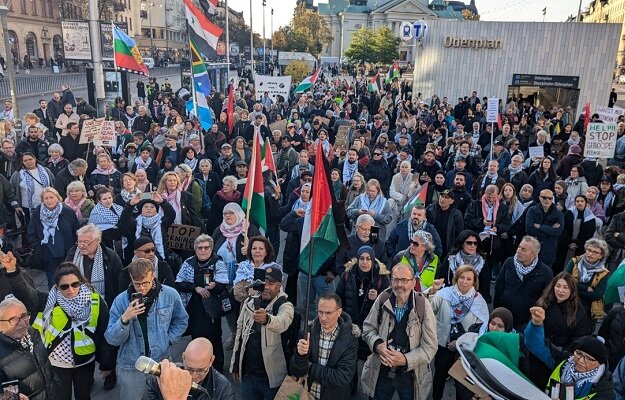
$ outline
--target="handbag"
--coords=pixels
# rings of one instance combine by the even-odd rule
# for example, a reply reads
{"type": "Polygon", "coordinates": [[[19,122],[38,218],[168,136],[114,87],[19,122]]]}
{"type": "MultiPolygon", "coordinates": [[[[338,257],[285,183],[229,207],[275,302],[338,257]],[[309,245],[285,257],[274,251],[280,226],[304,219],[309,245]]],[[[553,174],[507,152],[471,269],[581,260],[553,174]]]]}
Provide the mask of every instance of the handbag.
{"type": "Polygon", "coordinates": [[[306,376],[300,379],[287,375],[284,380],[279,389],[274,399],[275,400],[289,400],[293,399],[306,400],[314,400],[314,397],[308,392],[308,388],[306,376]]]}

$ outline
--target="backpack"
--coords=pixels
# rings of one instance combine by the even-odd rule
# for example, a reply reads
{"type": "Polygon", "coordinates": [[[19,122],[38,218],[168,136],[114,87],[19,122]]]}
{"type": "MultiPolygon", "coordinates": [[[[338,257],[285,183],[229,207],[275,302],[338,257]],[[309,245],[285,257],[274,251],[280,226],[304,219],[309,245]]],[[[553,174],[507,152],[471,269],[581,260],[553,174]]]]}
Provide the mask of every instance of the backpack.
{"type": "MultiPolygon", "coordinates": [[[[419,322],[423,322],[425,311],[425,297],[421,292],[417,292],[416,303],[416,310],[419,322]]],[[[378,319],[378,327],[382,321],[383,304],[390,298],[392,291],[390,288],[385,290],[380,294],[378,298],[379,302],[378,319]]]]}
{"type": "MultiPolygon", "coordinates": [[[[291,324],[287,329],[287,330],[281,333],[281,341],[286,362],[288,369],[289,362],[295,351],[298,340],[299,331],[302,324],[302,315],[294,308],[293,320],[291,324]]],[[[277,316],[281,306],[288,301],[287,297],[283,296],[275,300],[272,309],[272,315],[277,316]]]]}

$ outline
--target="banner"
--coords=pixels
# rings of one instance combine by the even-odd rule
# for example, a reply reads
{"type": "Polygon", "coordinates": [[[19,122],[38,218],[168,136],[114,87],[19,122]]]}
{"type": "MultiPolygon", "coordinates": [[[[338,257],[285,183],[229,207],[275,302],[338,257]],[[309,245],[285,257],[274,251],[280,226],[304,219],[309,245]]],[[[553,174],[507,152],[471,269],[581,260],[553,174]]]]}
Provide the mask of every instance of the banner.
{"type": "Polygon", "coordinates": [[[61,21],[62,32],[63,36],[64,54],[66,60],[81,60],[90,61],[92,58],[91,51],[91,47],[88,22],[78,21],[61,21]]]}
{"type": "Polygon", "coordinates": [[[342,125],[338,127],[335,141],[334,148],[340,150],[347,151],[349,146],[349,131],[350,127],[347,125],[342,125]]]}
{"type": "Polygon", "coordinates": [[[284,120],[277,121],[269,125],[269,129],[271,133],[275,130],[278,130],[282,132],[282,134],[286,134],[287,121],[286,119],[282,119],[284,120]]]}
{"type": "Polygon", "coordinates": [[[194,226],[178,224],[172,224],[167,231],[167,244],[171,250],[172,249],[194,251],[194,241],[201,233],[201,228],[194,226]]]}
{"type": "Polygon", "coordinates": [[[277,95],[281,95],[287,101],[289,100],[289,96],[291,85],[291,76],[280,76],[278,77],[254,74],[256,94],[256,100],[260,100],[264,96],[264,92],[268,92],[269,96],[275,103],[277,95]]]}
{"type": "Polygon", "coordinates": [[[114,125],[115,121],[105,121],[103,117],[102,118],[94,119],[85,120],[82,127],[79,143],[80,144],[94,143],[94,145],[98,146],[113,147],[116,143],[116,137],[117,133],[115,132],[114,125]]]}
{"type": "Polygon", "coordinates": [[[614,157],[617,138],[617,127],[615,123],[589,123],[586,138],[584,150],[584,157],[597,158],[612,158],[614,157]]]}
{"type": "Polygon", "coordinates": [[[611,108],[607,107],[597,106],[596,112],[599,116],[600,120],[606,123],[611,122],[617,122],[619,116],[625,115],[625,109],[620,108],[616,107],[611,108]]]}

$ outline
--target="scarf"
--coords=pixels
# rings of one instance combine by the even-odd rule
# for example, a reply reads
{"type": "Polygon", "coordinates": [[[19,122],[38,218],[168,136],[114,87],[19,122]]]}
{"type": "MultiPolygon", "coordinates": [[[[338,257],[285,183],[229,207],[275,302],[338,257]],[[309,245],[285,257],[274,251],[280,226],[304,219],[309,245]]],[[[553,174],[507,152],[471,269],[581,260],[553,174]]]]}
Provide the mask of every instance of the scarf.
{"type": "Polygon", "coordinates": [[[34,344],[31,337],[29,333],[28,332],[19,340],[18,341],[19,343],[22,348],[29,351],[32,355],[33,354],[34,348],[34,344]]]}
{"type": "Polygon", "coordinates": [[[341,181],[339,180],[332,182],[332,188],[334,196],[337,201],[340,200],[340,199],[342,192],[343,185],[341,181]]]}
{"type": "Polygon", "coordinates": [[[291,211],[294,211],[301,208],[307,211],[310,205],[310,200],[305,202],[299,197],[295,202],[292,207],[291,211]]]}
{"type": "Polygon", "coordinates": [[[234,161],[234,157],[235,156],[231,155],[226,159],[222,157],[224,156],[220,156],[217,161],[221,171],[225,174],[228,170],[229,171],[234,161]]]}
{"type": "Polygon", "coordinates": [[[454,285],[451,290],[451,295],[452,299],[450,303],[451,308],[452,312],[451,319],[452,324],[461,322],[470,310],[476,295],[475,289],[472,287],[465,295],[461,294],[459,290],[457,285],[454,285]]]}
{"type": "Polygon", "coordinates": [[[152,158],[150,157],[148,157],[148,159],[144,161],[141,157],[136,157],[134,161],[135,166],[136,164],[137,169],[141,169],[145,170],[146,169],[150,166],[152,162],[152,158]]]}
{"type": "Polygon", "coordinates": [[[55,158],[49,157],[48,162],[51,163],[56,166],[59,162],[63,161],[65,159],[61,156],[55,158]]]}
{"type": "Polygon", "coordinates": [[[484,176],[482,182],[482,186],[480,187],[484,188],[490,184],[496,184],[496,182],[498,178],[498,174],[496,173],[492,174],[492,176],[490,172],[487,172],[484,176]],[[487,181],[490,180],[490,182],[487,181]]]}
{"type": "Polygon", "coordinates": [[[142,231],[144,228],[149,231],[151,237],[155,245],[157,252],[161,257],[163,259],[165,259],[165,253],[164,249],[163,236],[161,232],[161,221],[162,217],[159,213],[151,217],[145,217],[142,215],[138,216],[136,220],[136,224],[135,239],[141,238],[142,231]]]}
{"type": "Polygon", "coordinates": [[[453,255],[448,256],[449,264],[449,268],[453,275],[458,267],[464,264],[468,264],[474,267],[478,274],[480,273],[484,265],[484,258],[477,253],[473,254],[473,255],[466,253],[462,250],[453,255]]]}
{"type": "Polygon", "coordinates": [[[397,174],[398,178],[398,184],[397,191],[402,194],[408,197],[409,193],[412,188],[411,187],[414,181],[413,180],[413,175],[410,173],[406,174],[406,176],[400,173],[397,174]]]}
{"type": "Polygon", "coordinates": [[[601,272],[605,267],[605,259],[602,259],[592,264],[588,262],[588,260],[584,254],[579,260],[577,266],[579,273],[579,278],[580,282],[587,284],[591,281],[595,274],[601,272]]]}
{"type": "Polygon", "coordinates": [[[116,227],[119,223],[120,217],[123,211],[123,207],[119,205],[114,203],[110,208],[105,207],[99,202],[94,208],[91,213],[89,217],[89,222],[94,224],[102,231],[116,227]]]}
{"type": "Polygon", "coordinates": [[[122,189],[120,193],[120,195],[124,201],[124,202],[129,203],[136,194],[141,193],[141,192],[138,188],[134,187],[136,188],[131,192],[129,192],[125,189],[122,189]]]}
{"type": "Polygon", "coordinates": [[[53,210],[49,210],[46,206],[42,204],[40,208],[40,220],[43,226],[43,239],[41,240],[41,244],[47,244],[51,238],[54,245],[54,240],[55,232],[58,228],[58,222],[59,216],[62,210],[62,203],[59,202],[53,210]]]}
{"type": "MultiPolygon", "coordinates": [[[[491,227],[495,226],[497,219],[498,210],[500,205],[500,201],[497,197],[493,205],[492,218],[490,219],[491,223],[491,227]]],[[[488,203],[486,199],[486,195],[483,195],[481,199],[482,213],[483,213],[484,219],[488,219],[489,215],[489,207],[488,203]]]]}
{"type": "Polygon", "coordinates": [[[220,190],[215,194],[217,195],[226,202],[230,202],[237,203],[239,202],[241,198],[241,194],[240,192],[236,190],[228,194],[224,192],[222,191],[224,190],[220,190]]]}
{"type": "Polygon", "coordinates": [[[64,204],[66,205],[73,210],[79,220],[80,219],[82,218],[81,208],[84,203],[86,200],[86,198],[82,198],[78,203],[73,202],[70,197],[68,197],[64,200],[64,204]]]}
{"type": "Polygon", "coordinates": [[[352,165],[348,160],[345,160],[343,165],[343,169],[342,173],[343,183],[347,183],[351,181],[355,173],[357,172],[358,162],[354,162],[352,165]]]}
{"type": "Polygon", "coordinates": [[[322,147],[326,158],[329,158],[330,154],[330,144],[328,140],[327,139],[322,141],[319,139],[317,139],[315,144],[317,149],[319,149],[319,147],[320,143],[322,147]]]}
{"type": "Polygon", "coordinates": [[[529,266],[525,266],[518,260],[518,256],[515,254],[513,258],[514,265],[516,270],[516,272],[520,280],[523,281],[524,276],[531,272],[536,266],[538,262],[538,257],[537,257],[533,260],[529,266]]]}
{"type": "Polygon", "coordinates": [[[239,205],[235,203],[228,203],[224,208],[224,212],[233,212],[237,218],[234,224],[228,224],[224,219],[220,225],[220,232],[230,241],[236,241],[236,238],[245,231],[245,214],[239,205]]]}
{"type": "Polygon", "coordinates": [[[359,209],[363,209],[369,211],[373,211],[377,214],[381,214],[387,204],[387,200],[382,194],[378,194],[375,199],[371,200],[367,194],[368,193],[364,193],[359,196],[360,200],[359,201],[359,209]]]}
{"type": "MultiPolygon", "coordinates": [[[[35,191],[35,182],[36,180],[29,170],[23,169],[20,172],[20,178],[25,182],[27,190],[28,204],[30,210],[34,209],[33,203],[33,199],[35,191]]],[[[40,165],[37,165],[37,172],[41,181],[37,181],[38,185],[42,186],[42,188],[50,186],[50,180],[48,175],[44,167],[40,165]]]]}
{"type": "Polygon", "coordinates": [[[43,312],[44,328],[44,332],[50,325],[53,308],[58,304],[72,321],[72,325],[78,325],[86,323],[88,321],[91,311],[91,297],[92,291],[87,285],[81,284],[79,292],[76,296],[70,299],[63,296],[57,286],[53,286],[50,291],[48,296],[46,305],[43,312]]]}
{"type": "Polygon", "coordinates": [[[603,364],[592,370],[585,372],[578,372],[575,367],[573,356],[570,356],[565,363],[562,371],[561,380],[562,383],[571,383],[575,384],[574,398],[584,398],[588,395],[593,384],[599,381],[599,380],[603,375],[605,371],[605,365],[603,364]]]}
{"type": "MultiPolygon", "coordinates": [[[[102,246],[100,244],[97,249],[93,263],[92,271],[90,281],[96,290],[100,295],[105,296],[105,284],[104,267],[102,246]]],[[[82,275],[85,276],[85,273],[83,265],[83,261],[85,256],[80,253],[77,249],[74,255],[73,262],[79,269],[82,275]]]]}
{"type": "Polygon", "coordinates": [[[580,141],[580,139],[574,140],[571,138],[570,137],[567,141],[567,142],[570,146],[575,145],[579,145],[580,141]]]}
{"type": "Polygon", "coordinates": [[[191,169],[193,171],[195,170],[198,164],[199,160],[196,158],[189,159],[185,157],[184,161],[183,159],[184,164],[188,165],[191,169]]]}
{"type": "MultiPolygon", "coordinates": [[[[174,209],[176,214],[174,222],[176,224],[182,224],[181,217],[181,192],[180,188],[175,190],[170,194],[166,188],[161,194],[163,198],[171,204],[174,209]]],[[[159,213],[162,215],[164,215],[162,208],[159,213]]]]}
{"type": "Polygon", "coordinates": [[[109,176],[114,174],[118,170],[114,167],[116,166],[112,163],[111,162],[111,166],[107,169],[106,170],[99,167],[99,166],[91,173],[94,174],[99,174],[109,176]]]}
{"type": "Polygon", "coordinates": [[[508,168],[510,175],[510,176],[509,180],[512,181],[513,177],[517,174],[521,172],[523,170],[523,166],[521,165],[518,166],[520,167],[516,167],[516,168],[511,165],[509,165],[508,168]]]}

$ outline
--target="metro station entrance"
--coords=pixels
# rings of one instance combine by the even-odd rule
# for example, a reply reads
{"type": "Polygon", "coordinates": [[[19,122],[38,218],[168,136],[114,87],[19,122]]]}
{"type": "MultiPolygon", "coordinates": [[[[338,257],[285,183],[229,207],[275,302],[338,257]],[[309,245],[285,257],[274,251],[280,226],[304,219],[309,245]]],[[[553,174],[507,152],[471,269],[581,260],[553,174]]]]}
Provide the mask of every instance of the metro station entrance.
{"type": "Polygon", "coordinates": [[[512,84],[508,86],[507,96],[506,100],[513,98],[519,99],[521,97],[536,108],[542,105],[547,110],[553,106],[564,108],[570,105],[572,115],[577,118],[576,110],[579,98],[579,76],[573,76],[542,75],[520,74],[513,74],[512,84]]]}

